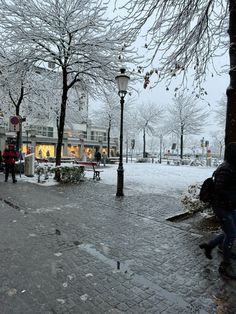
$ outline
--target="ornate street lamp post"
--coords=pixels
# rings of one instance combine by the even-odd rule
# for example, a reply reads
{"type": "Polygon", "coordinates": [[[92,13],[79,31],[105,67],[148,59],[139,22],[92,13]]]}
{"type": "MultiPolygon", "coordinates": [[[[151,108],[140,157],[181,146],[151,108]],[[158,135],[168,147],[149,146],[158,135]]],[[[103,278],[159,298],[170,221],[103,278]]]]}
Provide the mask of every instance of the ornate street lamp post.
{"type": "Polygon", "coordinates": [[[120,74],[115,77],[117,83],[118,89],[118,93],[120,97],[121,110],[120,129],[120,148],[119,165],[117,171],[117,191],[116,196],[124,196],[123,189],[124,183],[124,179],[123,158],[123,120],[124,100],[126,93],[127,95],[128,82],[130,78],[129,76],[125,74],[126,69],[122,68],[120,70],[120,74]]]}
{"type": "Polygon", "coordinates": [[[4,122],[4,115],[2,111],[0,111],[0,126],[2,126],[4,122]]]}

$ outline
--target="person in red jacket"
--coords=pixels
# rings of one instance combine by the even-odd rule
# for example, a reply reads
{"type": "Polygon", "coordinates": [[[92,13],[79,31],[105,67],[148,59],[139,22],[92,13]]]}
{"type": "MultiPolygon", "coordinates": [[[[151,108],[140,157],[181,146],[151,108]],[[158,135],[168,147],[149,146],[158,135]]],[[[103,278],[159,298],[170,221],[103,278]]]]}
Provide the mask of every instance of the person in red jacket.
{"type": "Polygon", "coordinates": [[[5,182],[7,182],[9,174],[11,171],[13,183],[16,183],[17,181],[15,177],[15,162],[18,158],[19,156],[17,151],[15,151],[14,146],[13,144],[9,144],[7,149],[4,150],[3,155],[3,160],[5,164],[5,182]]]}

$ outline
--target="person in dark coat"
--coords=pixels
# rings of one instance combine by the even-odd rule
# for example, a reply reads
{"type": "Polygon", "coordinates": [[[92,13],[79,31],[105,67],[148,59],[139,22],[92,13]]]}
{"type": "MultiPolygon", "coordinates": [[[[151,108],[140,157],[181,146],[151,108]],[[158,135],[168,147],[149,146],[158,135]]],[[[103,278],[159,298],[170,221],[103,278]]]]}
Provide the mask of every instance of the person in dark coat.
{"type": "Polygon", "coordinates": [[[232,279],[236,279],[236,273],[233,269],[231,263],[231,259],[235,259],[236,255],[232,251],[233,244],[236,237],[236,142],[232,142],[227,145],[225,152],[225,159],[223,163],[219,165],[214,174],[215,187],[212,205],[213,210],[219,221],[223,232],[207,243],[200,244],[200,248],[203,249],[207,258],[212,259],[211,253],[213,248],[218,246],[222,247],[223,259],[219,267],[219,273],[232,279]]]}
{"type": "Polygon", "coordinates": [[[7,183],[9,174],[11,171],[13,183],[16,183],[17,181],[15,177],[15,163],[16,161],[19,157],[19,155],[17,151],[15,151],[14,146],[13,144],[9,144],[7,149],[4,150],[3,155],[3,160],[5,164],[5,183],[6,181],[7,183]]]}
{"type": "Polygon", "coordinates": [[[101,153],[98,151],[96,151],[94,157],[95,155],[95,159],[97,163],[97,165],[100,165],[101,159],[101,153]]]}
{"type": "Polygon", "coordinates": [[[2,152],[0,149],[0,171],[3,171],[3,163],[2,152]]]}

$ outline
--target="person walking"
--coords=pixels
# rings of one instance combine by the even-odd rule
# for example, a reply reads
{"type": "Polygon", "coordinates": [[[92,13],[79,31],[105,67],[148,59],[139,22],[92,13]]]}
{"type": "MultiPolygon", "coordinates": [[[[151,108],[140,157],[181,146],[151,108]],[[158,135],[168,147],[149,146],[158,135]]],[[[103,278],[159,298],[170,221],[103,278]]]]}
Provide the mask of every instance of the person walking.
{"type": "Polygon", "coordinates": [[[213,259],[211,254],[213,249],[218,246],[222,249],[223,256],[223,260],[220,264],[219,269],[219,273],[222,275],[232,279],[236,279],[236,273],[231,264],[231,260],[236,258],[236,255],[231,251],[236,237],[236,142],[232,142],[227,145],[225,152],[225,159],[223,163],[219,165],[214,174],[214,192],[212,206],[214,212],[218,219],[223,232],[207,243],[203,243],[199,245],[202,250],[203,248],[206,258],[213,259]]]}
{"type": "Polygon", "coordinates": [[[4,171],[3,170],[3,163],[2,152],[0,149],[0,172],[4,171]]]}
{"type": "Polygon", "coordinates": [[[16,183],[17,181],[15,177],[15,163],[19,156],[18,152],[14,149],[14,144],[10,144],[9,143],[8,148],[5,149],[3,153],[3,160],[5,164],[5,182],[9,181],[8,180],[9,173],[11,172],[12,176],[13,183],[16,183]]]}
{"type": "Polygon", "coordinates": [[[98,150],[96,151],[94,156],[98,167],[99,165],[100,167],[101,158],[101,154],[98,150]]]}
{"type": "Polygon", "coordinates": [[[103,165],[105,168],[106,164],[107,157],[105,152],[103,152],[102,157],[103,165]]]}

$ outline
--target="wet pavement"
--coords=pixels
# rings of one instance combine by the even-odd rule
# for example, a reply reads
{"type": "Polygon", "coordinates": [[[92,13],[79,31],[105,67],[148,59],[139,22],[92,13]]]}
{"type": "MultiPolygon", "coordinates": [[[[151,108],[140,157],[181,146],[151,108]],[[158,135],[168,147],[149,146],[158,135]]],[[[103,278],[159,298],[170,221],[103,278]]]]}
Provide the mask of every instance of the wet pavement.
{"type": "Polygon", "coordinates": [[[206,313],[227,314],[236,313],[236,301],[235,294],[236,282],[221,278],[218,273],[218,266],[221,260],[220,255],[215,251],[213,260],[207,260],[198,246],[202,241],[212,237],[212,234],[196,229],[191,219],[178,222],[170,222],[165,219],[183,210],[179,199],[165,195],[133,193],[135,191],[125,191],[125,198],[115,198],[116,187],[88,180],[76,185],[39,186],[35,184],[19,182],[14,185],[10,182],[4,183],[2,174],[0,174],[0,238],[1,267],[0,314],[64,314],[97,313],[183,313],[206,313]]]}

